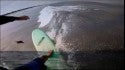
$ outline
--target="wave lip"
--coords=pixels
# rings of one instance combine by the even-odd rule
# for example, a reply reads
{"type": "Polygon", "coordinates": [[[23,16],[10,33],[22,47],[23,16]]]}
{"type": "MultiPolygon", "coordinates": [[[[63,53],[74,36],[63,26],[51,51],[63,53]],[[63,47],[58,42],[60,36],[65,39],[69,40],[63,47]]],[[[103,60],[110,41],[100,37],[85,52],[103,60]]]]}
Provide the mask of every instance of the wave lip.
{"type": "Polygon", "coordinates": [[[39,27],[43,27],[48,24],[56,13],[57,12],[62,11],[69,12],[77,10],[85,10],[87,9],[83,6],[59,6],[61,7],[47,6],[49,7],[45,7],[40,13],[40,16],[38,18],[40,19],[37,21],[41,23],[39,27]]]}

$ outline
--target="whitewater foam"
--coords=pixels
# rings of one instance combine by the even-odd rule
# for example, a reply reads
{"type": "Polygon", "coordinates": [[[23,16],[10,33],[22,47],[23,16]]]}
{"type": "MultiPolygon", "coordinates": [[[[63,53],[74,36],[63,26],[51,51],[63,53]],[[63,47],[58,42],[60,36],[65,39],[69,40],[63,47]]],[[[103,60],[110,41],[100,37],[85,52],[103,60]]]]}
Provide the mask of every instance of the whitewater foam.
{"type": "Polygon", "coordinates": [[[43,27],[48,24],[56,13],[56,12],[61,11],[66,11],[70,12],[76,10],[83,10],[87,9],[83,6],[62,6],[58,7],[52,6],[47,6],[49,7],[45,7],[40,13],[40,16],[38,18],[40,19],[37,21],[41,23],[39,27],[39,28],[43,27]]]}

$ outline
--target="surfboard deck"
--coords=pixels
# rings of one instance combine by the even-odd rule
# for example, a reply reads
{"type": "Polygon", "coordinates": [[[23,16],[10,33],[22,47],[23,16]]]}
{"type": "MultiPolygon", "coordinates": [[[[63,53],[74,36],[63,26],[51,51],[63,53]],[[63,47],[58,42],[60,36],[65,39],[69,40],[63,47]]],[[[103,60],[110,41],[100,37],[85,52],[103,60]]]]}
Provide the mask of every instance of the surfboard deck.
{"type": "Polygon", "coordinates": [[[57,50],[54,43],[53,42],[48,36],[45,32],[40,29],[35,29],[34,31],[33,29],[32,36],[33,43],[37,51],[40,56],[45,55],[46,55],[49,50],[54,50],[54,51],[53,55],[49,58],[45,64],[47,65],[48,69],[48,70],[57,69],[68,69],[68,67],[65,63],[61,58],[61,56],[57,50]]]}

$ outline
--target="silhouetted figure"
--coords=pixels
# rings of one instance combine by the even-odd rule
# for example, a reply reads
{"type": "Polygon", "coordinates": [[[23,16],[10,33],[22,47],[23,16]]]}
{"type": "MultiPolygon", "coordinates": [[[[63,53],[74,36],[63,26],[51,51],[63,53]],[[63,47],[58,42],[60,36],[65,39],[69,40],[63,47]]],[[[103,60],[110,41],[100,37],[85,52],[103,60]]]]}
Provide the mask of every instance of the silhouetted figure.
{"type": "Polygon", "coordinates": [[[53,53],[52,49],[51,51],[49,51],[47,55],[43,55],[42,57],[37,58],[30,62],[26,64],[15,69],[13,70],[47,70],[47,66],[44,65],[46,64],[44,64],[53,53]]]}
{"type": "Polygon", "coordinates": [[[9,70],[5,68],[4,68],[0,66],[0,70],[9,70]]]}
{"type": "Polygon", "coordinates": [[[27,16],[22,16],[18,17],[12,16],[5,16],[1,15],[0,18],[0,25],[10,22],[12,22],[18,20],[26,20],[30,18],[27,16]]]}
{"type": "MultiPolygon", "coordinates": [[[[44,55],[41,57],[36,58],[30,62],[21,66],[14,69],[15,70],[47,70],[47,66],[44,64],[53,53],[53,52],[54,51],[50,50],[47,55],[44,55]]],[[[5,68],[4,68],[0,66],[0,70],[9,70],[5,68]]]]}

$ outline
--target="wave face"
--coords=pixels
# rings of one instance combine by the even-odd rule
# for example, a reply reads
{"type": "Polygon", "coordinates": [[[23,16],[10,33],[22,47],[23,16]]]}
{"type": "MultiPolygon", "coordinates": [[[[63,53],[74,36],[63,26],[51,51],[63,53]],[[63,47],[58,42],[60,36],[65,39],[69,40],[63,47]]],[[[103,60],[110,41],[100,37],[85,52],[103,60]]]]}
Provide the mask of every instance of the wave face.
{"type": "MultiPolygon", "coordinates": [[[[75,68],[73,69],[99,69],[97,68],[103,69],[103,63],[104,63],[108,66],[104,68],[110,69],[109,68],[113,69],[115,64],[112,62],[116,62],[116,66],[117,64],[117,60],[121,60],[122,63],[123,53],[124,52],[120,52],[123,50],[124,42],[124,21],[123,10],[123,6],[103,4],[96,3],[92,3],[86,2],[88,3],[83,3],[79,4],[73,3],[68,4],[68,3],[61,4],[61,3],[56,6],[55,4],[44,8],[40,13],[39,19],[38,22],[41,22],[39,28],[42,28],[49,36],[52,39],[56,42],[56,46],[57,48],[61,53],[64,57],[64,60],[71,66],[75,68]]],[[[121,62],[119,61],[118,61],[119,63],[121,62]]]]}

